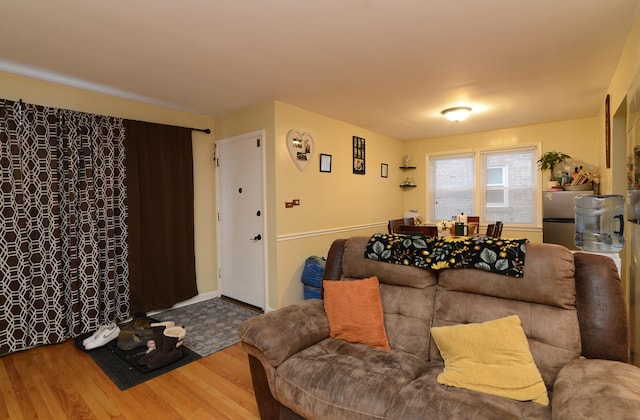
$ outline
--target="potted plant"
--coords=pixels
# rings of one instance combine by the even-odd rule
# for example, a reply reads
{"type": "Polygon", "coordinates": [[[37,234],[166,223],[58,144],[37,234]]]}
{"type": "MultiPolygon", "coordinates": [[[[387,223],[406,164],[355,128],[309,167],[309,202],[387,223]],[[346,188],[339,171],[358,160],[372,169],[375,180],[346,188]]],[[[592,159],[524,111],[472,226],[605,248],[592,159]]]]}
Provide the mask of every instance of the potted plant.
{"type": "Polygon", "coordinates": [[[543,172],[546,170],[550,170],[550,177],[549,179],[550,183],[558,183],[554,175],[554,170],[556,165],[572,157],[561,152],[554,151],[550,151],[543,154],[539,160],[537,161],[539,169],[543,172]]]}

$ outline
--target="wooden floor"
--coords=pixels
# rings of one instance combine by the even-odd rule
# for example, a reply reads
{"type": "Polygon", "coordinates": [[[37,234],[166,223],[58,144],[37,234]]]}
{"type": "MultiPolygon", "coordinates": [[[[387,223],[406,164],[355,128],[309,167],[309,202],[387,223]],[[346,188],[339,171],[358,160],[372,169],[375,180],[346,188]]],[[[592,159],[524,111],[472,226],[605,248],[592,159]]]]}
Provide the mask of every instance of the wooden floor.
{"type": "Polygon", "coordinates": [[[120,390],[93,361],[89,355],[75,347],[73,339],[61,344],[39,347],[5,356],[0,359],[0,418],[7,419],[201,419],[258,419],[259,415],[254,397],[246,352],[238,344],[191,363],[124,391],[120,390]]]}

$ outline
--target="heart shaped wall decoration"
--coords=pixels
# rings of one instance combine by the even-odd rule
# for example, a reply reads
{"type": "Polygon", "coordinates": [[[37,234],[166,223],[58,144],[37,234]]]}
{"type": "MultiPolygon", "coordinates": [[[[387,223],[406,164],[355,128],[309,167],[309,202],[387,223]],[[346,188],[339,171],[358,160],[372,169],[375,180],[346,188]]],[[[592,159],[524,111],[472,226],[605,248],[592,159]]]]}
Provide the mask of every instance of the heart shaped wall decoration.
{"type": "Polygon", "coordinates": [[[291,157],[299,170],[303,171],[313,156],[315,147],[313,137],[308,133],[301,133],[297,130],[290,130],[287,135],[287,147],[291,157]]]}

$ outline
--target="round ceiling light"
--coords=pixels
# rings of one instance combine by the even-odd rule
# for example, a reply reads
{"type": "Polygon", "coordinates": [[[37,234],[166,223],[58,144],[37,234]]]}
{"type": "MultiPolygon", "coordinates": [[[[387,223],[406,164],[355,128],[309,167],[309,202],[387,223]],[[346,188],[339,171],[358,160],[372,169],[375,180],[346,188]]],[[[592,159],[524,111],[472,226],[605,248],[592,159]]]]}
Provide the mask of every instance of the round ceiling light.
{"type": "Polygon", "coordinates": [[[472,110],[470,107],[455,107],[446,109],[441,112],[448,120],[456,122],[461,121],[466,119],[472,110]]]}

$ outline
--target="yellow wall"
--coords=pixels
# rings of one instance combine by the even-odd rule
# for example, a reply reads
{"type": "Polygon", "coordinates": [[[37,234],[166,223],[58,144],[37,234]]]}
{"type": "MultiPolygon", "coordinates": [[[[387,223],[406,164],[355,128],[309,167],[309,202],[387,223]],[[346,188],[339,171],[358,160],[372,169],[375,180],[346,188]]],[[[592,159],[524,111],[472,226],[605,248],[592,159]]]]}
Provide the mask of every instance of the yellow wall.
{"type": "MultiPolygon", "coordinates": [[[[599,115],[589,118],[505,129],[466,135],[403,142],[387,139],[390,149],[383,149],[379,158],[389,164],[389,184],[377,183],[373,180],[359,180],[350,173],[351,135],[367,138],[367,174],[379,171],[379,162],[371,154],[369,138],[377,138],[376,134],[368,135],[365,130],[276,102],[276,120],[275,135],[278,140],[276,154],[277,175],[276,184],[277,196],[276,203],[278,230],[278,300],[269,304],[279,307],[301,299],[300,277],[304,260],[310,254],[324,255],[333,239],[359,234],[367,235],[382,228],[367,224],[377,220],[383,222],[410,209],[417,209],[420,214],[426,215],[426,190],[425,157],[426,153],[535,144],[541,145],[541,153],[551,150],[559,150],[584,163],[597,165],[602,178],[601,193],[611,193],[611,171],[605,167],[604,128],[604,106],[599,115]],[[312,170],[299,173],[288,154],[284,140],[289,129],[311,132],[316,140],[316,154],[323,153],[333,154],[333,174],[321,174],[317,172],[317,159],[312,170]],[[417,169],[405,174],[398,169],[403,153],[408,153],[417,169]],[[402,192],[397,186],[404,176],[413,176],[419,187],[402,192]],[[380,215],[371,213],[371,201],[384,196],[387,201],[380,215]],[[302,205],[291,209],[284,209],[284,202],[300,197],[302,205]],[[332,175],[328,182],[322,177],[332,175]],[[348,227],[343,231],[334,227],[348,227]],[[314,206],[308,208],[309,199],[314,206]]],[[[640,67],[640,16],[636,21],[609,88],[612,114],[624,100],[632,79],[640,67]]],[[[526,237],[535,242],[542,242],[541,226],[532,230],[504,230],[505,236],[526,237]]],[[[612,168],[624,168],[626,163],[612,160],[612,168]]],[[[540,173],[538,179],[541,185],[545,178],[540,173]]]]}
{"type": "MultiPolygon", "coordinates": [[[[408,209],[413,208],[426,215],[426,191],[425,156],[427,152],[437,152],[541,143],[543,151],[557,149],[569,154],[579,160],[590,163],[598,161],[598,149],[602,132],[598,118],[558,122],[451,137],[402,142],[349,124],[276,101],[258,105],[216,120],[216,140],[265,129],[267,202],[268,307],[276,308],[301,300],[303,295],[303,288],[300,282],[304,261],[309,255],[325,255],[333,239],[355,235],[366,235],[386,229],[386,220],[400,216],[408,209]],[[291,159],[286,144],[286,136],[290,129],[311,133],[315,142],[315,154],[304,170],[300,171],[291,159]],[[352,174],[352,137],[355,135],[366,139],[367,172],[365,176],[352,174]],[[319,153],[332,154],[332,173],[319,173],[319,153]],[[399,169],[404,152],[409,154],[417,170],[405,173],[399,169]],[[403,191],[398,185],[404,176],[413,176],[418,188],[403,191]],[[380,178],[380,166],[383,162],[389,164],[389,178],[380,178]],[[287,209],[283,203],[299,198],[301,205],[287,209]]],[[[535,242],[542,242],[541,230],[505,231],[505,235],[526,237],[535,242]]]]}
{"type": "MultiPolygon", "coordinates": [[[[417,187],[405,193],[405,207],[418,209],[419,214],[426,216],[427,212],[426,194],[429,180],[426,171],[426,154],[431,153],[437,153],[463,151],[473,151],[481,149],[499,148],[528,145],[542,145],[541,153],[551,150],[561,151],[571,156],[575,159],[590,164],[597,165],[598,159],[598,148],[601,144],[602,131],[598,118],[591,118],[511,128],[449,137],[426,139],[406,142],[406,151],[410,156],[412,163],[419,167],[414,171],[417,187]]],[[[541,221],[540,217],[537,229],[516,230],[505,228],[502,235],[514,237],[525,237],[534,242],[542,242],[541,221]]],[[[543,182],[542,174],[539,174],[539,183],[543,182]]],[[[489,221],[480,221],[483,225],[489,221]]]]}
{"type": "Polygon", "coordinates": [[[276,145],[278,234],[283,235],[373,223],[385,222],[390,216],[404,213],[402,201],[403,195],[398,185],[400,172],[397,168],[402,158],[403,143],[399,141],[349,124],[279,102],[276,105],[276,145]],[[294,163],[286,146],[286,136],[290,129],[311,133],[315,143],[315,153],[304,170],[300,171],[294,163]],[[352,173],[352,136],[366,138],[366,175],[357,175],[352,173]],[[332,170],[329,174],[319,172],[319,153],[332,154],[332,170]],[[301,199],[301,205],[289,209],[285,208],[284,202],[295,198],[301,199]],[[389,178],[382,178],[380,171],[382,162],[389,164],[389,178]]]}
{"type": "MultiPolygon", "coordinates": [[[[627,94],[633,80],[640,68],[640,13],[636,18],[626,44],[609,85],[608,93],[610,94],[610,101],[612,113],[617,109],[624,100],[627,94]]],[[[603,119],[604,109],[601,109],[601,116],[603,119]]]]}
{"type": "MultiPolygon", "coordinates": [[[[179,126],[214,129],[215,120],[210,117],[192,114],[87,91],[0,72],[0,97],[12,100],[22,100],[29,103],[74,110],[84,112],[179,126]]],[[[213,152],[213,135],[197,132],[192,135],[194,160],[195,232],[196,267],[198,290],[200,294],[217,290],[216,278],[215,243],[215,203],[213,152]]]]}
{"type": "Polygon", "coordinates": [[[333,240],[358,234],[366,235],[385,229],[388,218],[400,217],[404,212],[402,191],[398,188],[400,173],[397,167],[401,159],[403,146],[402,142],[317,114],[276,101],[255,106],[216,120],[216,140],[265,129],[265,140],[268,230],[267,234],[268,308],[276,308],[301,300],[303,296],[303,287],[300,281],[304,262],[311,255],[325,256],[333,240]],[[287,132],[292,129],[312,134],[316,151],[303,171],[299,170],[290,156],[286,143],[287,132]],[[366,175],[352,175],[352,139],[353,135],[366,138],[366,175]],[[319,153],[332,154],[332,173],[319,173],[319,153]],[[380,178],[380,165],[384,162],[389,164],[389,178],[380,178]],[[300,206],[285,209],[285,201],[300,199],[300,206]]]}
{"type": "Polygon", "coordinates": [[[400,217],[404,213],[403,194],[398,185],[401,174],[398,168],[404,147],[402,142],[349,124],[276,101],[275,107],[276,169],[276,209],[278,242],[277,271],[277,301],[271,301],[271,305],[282,306],[302,299],[303,289],[300,279],[305,259],[311,255],[325,256],[333,239],[386,230],[387,219],[400,217]],[[303,171],[299,170],[290,156],[286,144],[287,133],[293,129],[313,135],[315,146],[315,154],[303,171]],[[366,175],[356,175],[352,173],[352,136],[365,137],[366,175]],[[332,170],[329,174],[319,172],[319,153],[332,154],[332,170]],[[381,178],[381,163],[389,164],[389,178],[381,178]],[[285,209],[285,202],[300,198],[300,206],[285,209]]]}

